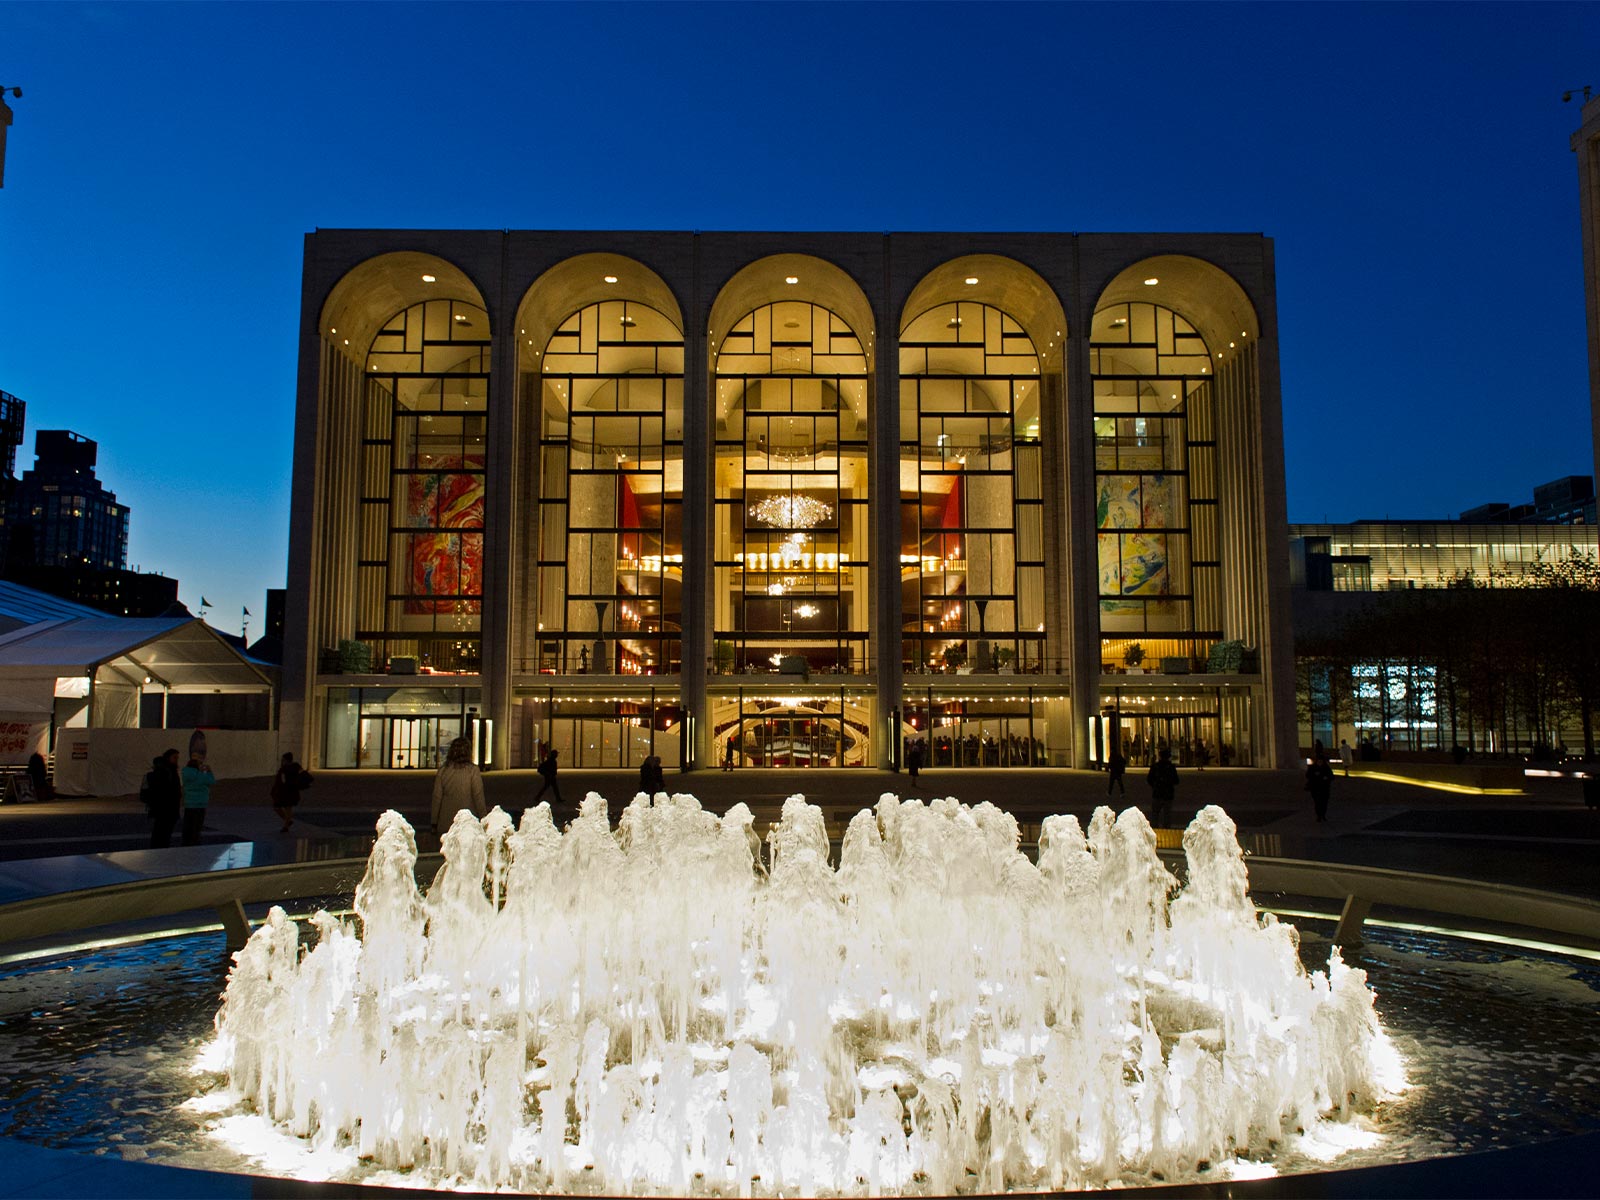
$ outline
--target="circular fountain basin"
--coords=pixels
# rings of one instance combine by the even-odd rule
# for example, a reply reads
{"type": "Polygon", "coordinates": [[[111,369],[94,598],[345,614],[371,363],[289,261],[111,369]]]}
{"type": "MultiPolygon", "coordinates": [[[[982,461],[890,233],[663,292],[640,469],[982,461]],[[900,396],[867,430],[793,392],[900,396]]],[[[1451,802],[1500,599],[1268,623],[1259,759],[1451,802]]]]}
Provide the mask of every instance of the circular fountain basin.
{"type": "MultiPolygon", "coordinates": [[[[1236,1194],[1251,1175],[1274,1175],[1277,1195],[1303,1173],[1364,1170],[1420,1161],[1480,1163],[1464,1180],[1480,1183],[1495,1176],[1477,1160],[1457,1157],[1600,1131],[1600,1030],[1593,1018],[1600,996],[1600,962],[1506,942],[1488,943],[1369,924],[1365,947],[1347,958],[1368,975],[1385,1029],[1406,1062],[1407,1088],[1353,1121],[1324,1124],[1231,1166],[1194,1164],[1182,1174],[1130,1172],[1113,1181],[1123,1187],[1172,1181],[1201,1186],[1228,1180],[1236,1194]]],[[[84,950],[0,968],[0,1049],[12,1066],[0,1100],[0,1133],[37,1145],[133,1163],[152,1161],[210,1170],[310,1179],[331,1177],[403,1184],[405,1173],[351,1169],[346,1157],[314,1151],[302,1139],[259,1122],[260,1141],[220,1140],[216,1133],[247,1110],[216,1075],[195,1075],[195,1064],[213,1038],[212,1019],[229,970],[219,933],[208,932],[84,950]]],[[[1300,956],[1309,970],[1326,969],[1333,913],[1323,917],[1298,916],[1300,956]]],[[[598,1190],[581,1170],[568,1183],[574,1192],[598,1190]]],[[[1561,1151],[1550,1147],[1536,1162],[1560,1161],[1561,1151]]],[[[1493,1158],[1515,1164],[1514,1151],[1493,1158]]],[[[974,1190],[968,1178],[956,1190],[974,1190]]]]}

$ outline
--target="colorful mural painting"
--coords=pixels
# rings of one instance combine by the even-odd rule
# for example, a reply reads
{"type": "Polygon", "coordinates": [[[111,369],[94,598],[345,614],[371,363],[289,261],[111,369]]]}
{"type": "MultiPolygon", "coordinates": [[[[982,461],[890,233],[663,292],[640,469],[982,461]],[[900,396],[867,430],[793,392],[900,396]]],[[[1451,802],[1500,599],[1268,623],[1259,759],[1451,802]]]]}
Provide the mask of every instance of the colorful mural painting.
{"type": "Polygon", "coordinates": [[[483,456],[428,454],[421,464],[434,470],[409,476],[406,508],[407,526],[431,531],[410,536],[409,592],[406,608],[408,614],[457,613],[460,598],[469,597],[476,601],[481,595],[484,503],[483,456]]]}
{"type": "Polygon", "coordinates": [[[1140,480],[1137,475],[1107,475],[1100,477],[1097,505],[1097,526],[1101,529],[1128,529],[1137,528],[1141,525],[1140,480]]]}
{"type": "Polygon", "coordinates": [[[1140,611],[1143,605],[1137,600],[1118,597],[1138,598],[1167,596],[1171,591],[1167,539],[1165,534],[1141,532],[1101,534],[1098,539],[1099,555],[1099,582],[1102,613],[1131,613],[1140,611]]]}
{"type": "Polygon", "coordinates": [[[1144,528],[1169,528],[1182,524],[1175,518],[1173,476],[1162,474],[1142,476],[1141,497],[1141,523],[1144,528]]]}

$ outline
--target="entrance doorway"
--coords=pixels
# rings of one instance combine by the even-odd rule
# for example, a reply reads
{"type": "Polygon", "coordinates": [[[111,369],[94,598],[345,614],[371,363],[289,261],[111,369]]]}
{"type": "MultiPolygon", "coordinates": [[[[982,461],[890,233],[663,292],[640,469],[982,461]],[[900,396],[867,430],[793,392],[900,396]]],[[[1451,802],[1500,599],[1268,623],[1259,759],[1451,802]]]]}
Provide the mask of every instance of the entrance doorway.
{"type": "Polygon", "coordinates": [[[814,693],[805,697],[733,696],[713,700],[713,750],[716,764],[730,763],[736,767],[819,768],[867,765],[870,760],[870,712],[862,697],[840,693],[832,695],[814,693]]]}
{"type": "Polygon", "coordinates": [[[361,720],[358,766],[364,768],[405,769],[436,769],[442,765],[451,742],[462,733],[462,719],[457,716],[367,716],[361,720]]]}
{"type": "MultiPolygon", "coordinates": [[[[1148,765],[1156,761],[1161,749],[1168,749],[1174,763],[1180,766],[1200,766],[1203,754],[1208,765],[1229,765],[1221,760],[1222,748],[1217,714],[1213,712],[1157,713],[1141,712],[1133,715],[1125,711],[1120,717],[1120,743],[1130,767],[1148,765]]],[[[1115,713],[1108,713],[1108,726],[1117,730],[1119,723],[1115,713]]]]}

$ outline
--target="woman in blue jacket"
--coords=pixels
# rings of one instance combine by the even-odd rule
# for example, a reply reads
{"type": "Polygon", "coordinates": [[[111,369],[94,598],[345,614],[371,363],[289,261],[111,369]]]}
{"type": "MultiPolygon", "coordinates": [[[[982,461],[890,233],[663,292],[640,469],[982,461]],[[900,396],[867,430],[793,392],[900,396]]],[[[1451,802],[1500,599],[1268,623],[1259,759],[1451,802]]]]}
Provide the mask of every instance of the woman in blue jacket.
{"type": "Polygon", "coordinates": [[[198,753],[191,752],[190,762],[183,768],[182,777],[184,806],[182,844],[186,846],[199,844],[211,790],[216,781],[211,768],[198,753]]]}

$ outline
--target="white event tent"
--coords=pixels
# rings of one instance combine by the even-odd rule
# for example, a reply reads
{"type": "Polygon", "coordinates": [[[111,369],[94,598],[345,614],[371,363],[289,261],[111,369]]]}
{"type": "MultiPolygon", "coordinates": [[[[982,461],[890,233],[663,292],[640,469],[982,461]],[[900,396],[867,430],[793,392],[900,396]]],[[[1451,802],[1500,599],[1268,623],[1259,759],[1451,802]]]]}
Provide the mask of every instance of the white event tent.
{"type": "MultiPolygon", "coordinates": [[[[126,618],[99,614],[41,620],[0,635],[0,761],[24,761],[55,729],[57,790],[67,794],[122,794],[135,790],[152,757],[176,742],[166,720],[169,697],[188,695],[272,694],[274,683],[267,673],[200,620],[192,617],[126,618]],[[149,709],[142,729],[141,712],[144,696],[161,697],[160,725],[155,728],[149,709]]],[[[270,730],[208,730],[208,755],[219,776],[272,774],[276,735],[270,730]]]]}

